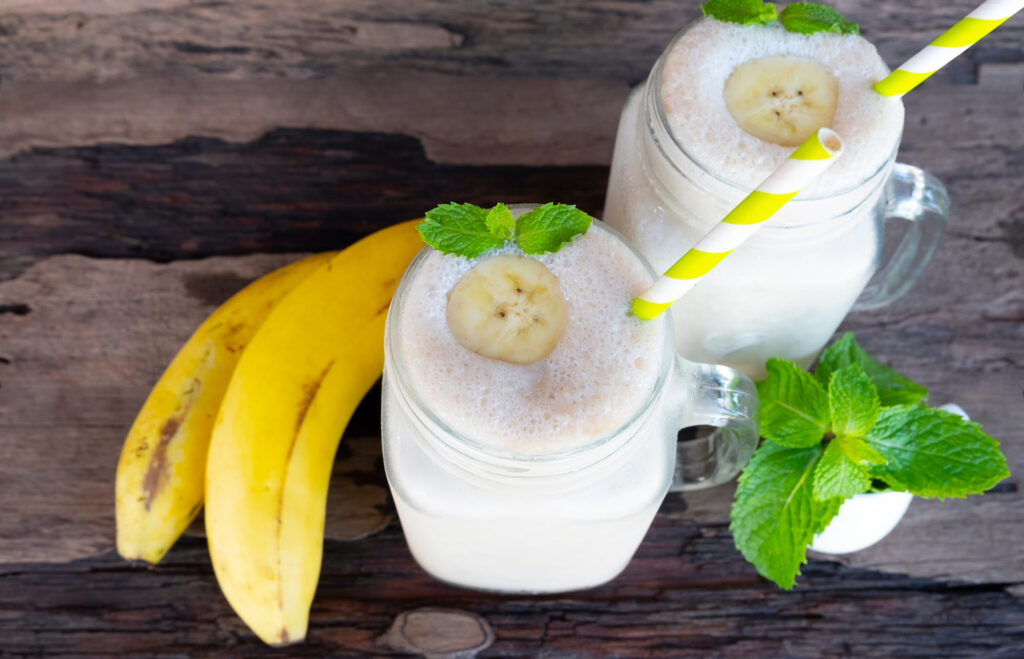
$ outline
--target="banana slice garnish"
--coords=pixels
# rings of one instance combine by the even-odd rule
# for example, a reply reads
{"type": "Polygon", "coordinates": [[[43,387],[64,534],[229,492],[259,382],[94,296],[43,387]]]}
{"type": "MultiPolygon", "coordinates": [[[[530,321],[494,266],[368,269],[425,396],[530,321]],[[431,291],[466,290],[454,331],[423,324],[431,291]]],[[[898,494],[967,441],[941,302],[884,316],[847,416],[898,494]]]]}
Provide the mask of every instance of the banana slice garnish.
{"type": "Polygon", "coordinates": [[[449,293],[446,312],[448,326],[453,336],[462,346],[482,356],[516,364],[531,364],[550,355],[564,334],[568,321],[568,306],[556,277],[544,264],[532,258],[512,255],[499,255],[483,259],[463,276],[449,293]]]}
{"type": "Polygon", "coordinates": [[[835,114],[838,96],[838,85],[835,79],[823,65],[812,59],[793,56],[769,56],[744,62],[735,68],[725,83],[723,93],[727,109],[743,130],[765,141],[784,146],[798,146],[818,128],[831,125],[835,114]]]}

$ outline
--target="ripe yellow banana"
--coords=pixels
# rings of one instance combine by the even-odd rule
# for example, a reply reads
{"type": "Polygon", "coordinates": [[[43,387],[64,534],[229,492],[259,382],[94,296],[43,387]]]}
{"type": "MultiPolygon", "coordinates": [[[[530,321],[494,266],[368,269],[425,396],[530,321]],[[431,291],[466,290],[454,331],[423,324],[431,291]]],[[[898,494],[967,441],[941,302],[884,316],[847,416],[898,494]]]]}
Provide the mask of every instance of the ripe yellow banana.
{"type": "Polygon", "coordinates": [[[116,477],[116,511],[117,549],[123,557],[157,563],[185,529],[202,507],[207,450],[216,414],[233,371],[243,350],[276,303],[301,281],[330,260],[336,252],[311,256],[266,275],[233,296],[204,321],[171,362],[148,397],[128,434],[121,454],[116,477]]]}
{"type": "Polygon", "coordinates": [[[382,372],[384,319],[399,278],[422,244],[413,221],[384,229],[350,246],[299,285],[275,307],[245,351],[230,382],[215,424],[207,465],[205,520],[211,558],[221,589],[236,612],[263,641],[275,646],[304,639],[309,612],[319,575],[322,553],[326,498],[335,451],[352,412],[382,372]]]}

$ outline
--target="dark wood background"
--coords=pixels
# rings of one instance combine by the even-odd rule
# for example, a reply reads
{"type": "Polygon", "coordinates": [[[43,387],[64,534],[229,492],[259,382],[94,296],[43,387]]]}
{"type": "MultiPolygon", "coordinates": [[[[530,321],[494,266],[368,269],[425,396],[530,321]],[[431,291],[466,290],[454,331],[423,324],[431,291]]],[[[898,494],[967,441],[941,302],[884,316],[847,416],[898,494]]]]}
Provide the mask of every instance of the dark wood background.
{"type": "MultiPolygon", "coordinates": [[[[905,299],[881,311],[851,315],[846,324],[869,350],[931,388],[933,403],[956,401],[1002,442],[1015,475],[986,496],[946,502],[916,500],[896,532],[875,547],[844,558],[812,558],[796,591],[784,593],[759,578],[735,550],[726,526],[731,487],[667,500],[632,565],[613,583],[589,592],[539,598],[487,596],[440,585],[418,569],[405,548],[380,469],[375,400],[369,396],[342,446],[332,487],[324,568],[307,642],[282,652],[264,648],[234,615],[218,591],[198,526],[154,570],[122,562],[113,551],[113,478],[121,441],[151,384],[200,319],[244,283],[308,251],[340,247],[381,226],[417,216],[440,201],[566,201],[600,214],[617,117],[629,87],[640,82],[671,35],[699,14],[696,2],[657,0],[458,1],[6,0],[0,9],[0,654],[305,655],[416,652],[497,655],[834,656],[1024,656],[1024,502],[1016,474],[1024,468],[1024,21],[1016,17],[909,96],[902,160],[927,168],[948,184],[953,206],[950,229],[924,279],[905,299]]],[[[893,67],[973,7],[975,0],[837,1],[893,67]]]]}

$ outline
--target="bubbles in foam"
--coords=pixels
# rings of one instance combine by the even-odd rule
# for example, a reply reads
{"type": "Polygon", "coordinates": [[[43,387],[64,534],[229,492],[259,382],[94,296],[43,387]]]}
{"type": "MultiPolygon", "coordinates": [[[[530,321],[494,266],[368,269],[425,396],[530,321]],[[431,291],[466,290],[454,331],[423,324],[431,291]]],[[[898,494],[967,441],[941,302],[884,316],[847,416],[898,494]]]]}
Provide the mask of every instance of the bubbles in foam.
{"type": "MultiPolygon", "coordinates": [[[[653,282],[641,261],[618,239],[595,224],[588,232],[558,252],[538,257],[558,278],[569,306],[569,320],[565,336],[548,358],[527,366],[510,364],[476,355],[456,342],[446,324],[447,294],[476,261],[433,253],[420,266],[405,295],[397,326],[403,362],[412,388],[445,424],[478,442],[513,451],[560,451],[598,439],[627,423],[648,398],[658,375],[665,326],[662,322],[643,323],[627,313],[629,301],[653,282]]],[[[497,253],[518,253],[517,248],[508,245],[497,253]]]]}
{"type": "Polygon", "coordinates": [[[837,80],[839,87],[838,106],[832,126],[844,140],[845,153],[807,192],[819,196],[847,188],[877,171],[896,147],[903,125],[903,104],[897,99],[883,98],[870,87],[890,72],[872,44],[861,37],[824,34],[803,35],[789,32],[780,26],[744,26],[706,19],[695,24],[675,43],[665,62],[662,78],[662,100],[672,133],[693,159],[719,176],[744,187],[755,187],[790,154],[793,149],[765,142],[745,132],[730,115],[721,90],[735,67],[748,60],[776,55],[788,55],[811,58],[821,63],[837,80]]]}

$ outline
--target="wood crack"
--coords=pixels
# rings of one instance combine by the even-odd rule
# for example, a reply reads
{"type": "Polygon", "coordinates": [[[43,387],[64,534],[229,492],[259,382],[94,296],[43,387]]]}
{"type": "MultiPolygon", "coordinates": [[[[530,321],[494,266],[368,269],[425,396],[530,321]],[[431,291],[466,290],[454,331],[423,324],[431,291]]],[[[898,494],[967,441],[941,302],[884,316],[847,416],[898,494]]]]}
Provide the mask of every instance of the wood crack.
{"type": "Polygon", "coordinates": [[[14,304],[0,304],[0,315],[5,314],[12,314],[18,316],[27,316],[32,310],[28,304],[20,303],[16,303],[14,304]]]}

